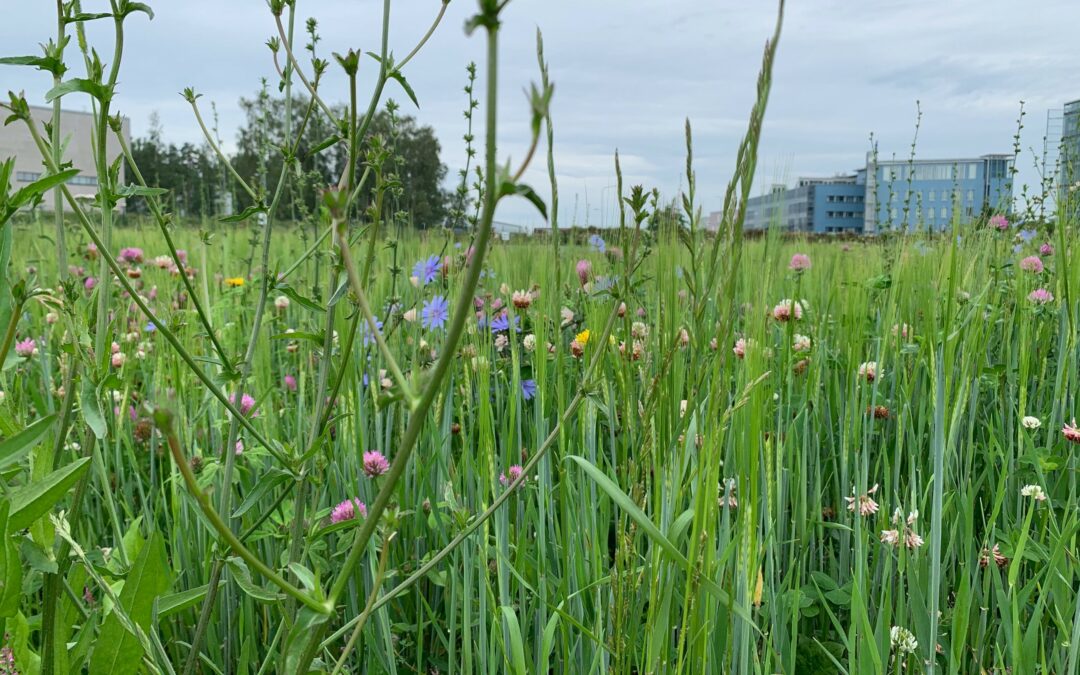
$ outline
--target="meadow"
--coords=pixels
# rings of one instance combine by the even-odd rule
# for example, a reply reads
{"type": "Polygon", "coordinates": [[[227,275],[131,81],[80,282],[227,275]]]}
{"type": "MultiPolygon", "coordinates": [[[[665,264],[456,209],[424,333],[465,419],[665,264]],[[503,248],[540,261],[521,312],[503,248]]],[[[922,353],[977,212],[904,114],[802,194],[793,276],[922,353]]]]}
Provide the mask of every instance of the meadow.
{"type": "MultiPolygon", "coordinates": [[[[494,142],[499,3],[482,0],[471,28],[487,36],[486,91],[477,104],[479,178],[461,181],[471,215],[465,232],[411,230],[393,211],[392,145],[360,142],[386,82],[401,74],[382,48],[380,83],[365,116],[353,97],[340,137],[352,160],[303,223],[273,217],[289,172],[265,189],[236,178],[254,205],[236,216],[183,224],[169,214],[165,195],[134,174],[127,185],[103,183],[96,204],[79,203],[66,188],[60,148],[35,129],[48,173],[38,191],[55,190],[73,209],[66,216],[1,210],[0,347],[0,614],[4,637],[0,672],[39,673],[1076,673],[1080,667],[1077,448],[1079,271],[1070,262],[1078,241],[1075,222],[1036,222],[1000,212],[941,234],[900,232],[848,241],[806,239],[772,230],[759,239],[745,239],[740,208],[750,193],[779,29],[765,48],[758,89],[718,234],[701,229],[688,122],[685,226],[649,226],[662,204],[646,187],[618,184],[620,228],[586,237],[491,240],[497,202],[523,196],[554,220],[559,209],[520,181],[525,169],[498,165],[494,142]],[[117,221],[112,207],[120,197],[146,199],[151,215],[117,221]],[[351,200],[369,179],[377,197],[362,210],[351,200]]],[[[534,156],[549,163],[553,195],[556,157],[546,65],[539,48],[540,80],[529,92],[534,156]]],[[[284,48],[292,34],[293,3],[274,2],[286,102],[302,71],[284,48]]],[[[101,70],[67,92],[93,96],[104,139],[116,74],[101,70]]],[[[7,106],[14,122],[35,127],[15,94],[7,106]]],[[[316,87],[307,80],[309,114],[320,114],[316,87]]],[[[350,52],[335,63],[355,76],[357,55],[350,52]]],[[[140,9],[118,2],[116,25],[140,9]]]]}

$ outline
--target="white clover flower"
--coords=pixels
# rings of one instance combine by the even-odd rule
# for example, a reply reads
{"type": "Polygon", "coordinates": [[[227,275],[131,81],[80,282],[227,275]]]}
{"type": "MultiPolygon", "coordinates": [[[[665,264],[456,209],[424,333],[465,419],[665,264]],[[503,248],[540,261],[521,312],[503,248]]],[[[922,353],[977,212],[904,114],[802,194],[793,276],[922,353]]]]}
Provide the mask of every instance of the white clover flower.
{"type": "Polygon", "coordinates": [[[918,644],[913,634],[908,630],[900,626],[893,626],[890,631],[891,647],[901,653],[912,654],[917,650],[918,644]]]}
{"type": "Polygon", "coordinates": [[[1024,416],[1021,421],[1023,427],[1033,430],[1041,427],[1041,422],[1038,418],[1031,416],[1024,416]]]}
{"type": "Polygon", "coordinates": [[[1021,495],[1025,497],[1029,497],[1039,502],[1046,501],[1047,497],[1040,485],[1034,484],[1031,484],[1021,487],[1021,495]]]}

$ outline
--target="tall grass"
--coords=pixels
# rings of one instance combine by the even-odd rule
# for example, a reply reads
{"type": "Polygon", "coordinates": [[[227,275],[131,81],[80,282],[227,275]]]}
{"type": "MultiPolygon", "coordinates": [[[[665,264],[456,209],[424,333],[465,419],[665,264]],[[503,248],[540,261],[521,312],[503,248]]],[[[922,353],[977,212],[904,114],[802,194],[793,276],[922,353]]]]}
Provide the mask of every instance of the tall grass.
{"type": "MultiPolygon", "coordinates": [[[[117,228],[105,210],[79,207],[58,234],[53,219],[6,222],[15,339],[0,374],[0,476],[3,480],[0,611],[10,655],[20,672],[694,673],[1075,672],[1080,661],[1075,437],[1066,425],[1077,412],[1076,269],[1068,262],[1076,241],[1075,224],[1040,225],[1031,241],[1017,243],[1017,228],[956,223],[956,238],[901,234],[841,244],[780,236],[743,242],[741,209],[750,192],[779,31],[770,39],[719,235],[701,231],[688,123],[685,230],[644,230],[661,200],[645,187],[620,185],[620,228],[602,240],[548,247],[529,241],[487,243],[495,202],[509,194],[536,195],[519,181],[526,165],[500,170],[493,141],[499,5],[483,1],[473,26],[488,38],[480,190],[465,189],[476,215],[472,237],[408,233],[395,226],[392,144],[364,133],[395,70],[384,42],[378,86],[365,113],[352,89],[341,141],[364,163],[350,164],[309,224],[205,223],[210,235],[175,225],[137,175],[127,190],[153,202],[153,218],[117,228]],[[359,214],[350,199],[367,180],[376,186],[376,204],[359,214]],[[435,297],[446,299],[445,322],[431,321],[435,297]],[[1054,295],[1045,304],[1029,298],[1037,288],[1054,295]],[[433,255],[438,266],[428,279],[421,264],[433,255]]],[[[274,3],[283,81],[308,90],[309,114],[322,114],[316,65],[297,63],[291,51],[294,6],[274,3]]],[[[558,152],[545,55],[540,50],[541,84],[531,92],[533,150],[546,154],[554,196],[558,152]]],[[[270,215],[281,186],[245,186],[270,215]]],[[[356,54],[336,57],[353,81],[356,54]]]]}

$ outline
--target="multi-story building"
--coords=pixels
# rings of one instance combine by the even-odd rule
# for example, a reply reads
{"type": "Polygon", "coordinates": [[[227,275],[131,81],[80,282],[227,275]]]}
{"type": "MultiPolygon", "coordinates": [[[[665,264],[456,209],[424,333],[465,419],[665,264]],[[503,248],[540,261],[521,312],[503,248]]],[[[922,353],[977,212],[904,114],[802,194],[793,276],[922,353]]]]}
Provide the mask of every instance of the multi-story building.
{"type": "Polygon", "coordinates": [[[1058,197],[1059,205],[1068,208],[1067,218],[1076,219],[1080,214],[1080,153],[1080,100],[1075,100],[1065,104],[1062,111],[1061,134],[1058,161],[1058,197]]]}
{"type": "Polygon", "coordinates": [[[828,178],[799,178],[794,188],[788,188],[784,185],[774,185],[766,195],[748,199],[744,227],[747,231],[764,230],[775,224],[790,232],[833,233],[862,230],[864,217],[865,186],[860,182],[858,175],[842,175],[828,178]]]}
{"type": "Polygon", "coordinates": [[[975,158],[896,160],[879,160],[868,154],[866,167],[858,171],[866,189],[866,207],[864,215],[863,233],[873,233],[893,229],[923,229],[942,232],[956,223],[964,223],[990,212],[1011,210],[1013,155],[993,154],[975,158]]]}
{"type": "MultiPolygon", "coordinates": [[[[94,131],[93,116],[89,113],[73,111],[62,111],[60,125],[61,135],[66,141],[64,159],[81,172],[67,183],[75,197],[96,195],[98,183],[97,171],[92,150],[92,139],[94,131]]],[[[15,163],[12,188],[16,190],[40,178],[45,171],[40,153],[25,125],[21,122],[0,126],[0,159],[15,157],[15,163]]],[[[31,106],[30,111],[40,130],[52,117],[52,108],[31,106]]],[[[110,129],[106,144],[107,155],[111,164],[121,153],[119,142],[110,129]]],[[[50,190],[45,194],[42,209],[54,210],[54,191],[50,190]]],[[[122,122],[122,130],[126,140],[130,140],[130,122],[125,117],[122,122]]],[[[120,184],[124,183],[124,163],[120,162],[120,184]]],[[[69,204],[63,204],[64,209],[69,209],[69,204]]],[[[122,200],[118,208],[124,209],[122,200]]]]}

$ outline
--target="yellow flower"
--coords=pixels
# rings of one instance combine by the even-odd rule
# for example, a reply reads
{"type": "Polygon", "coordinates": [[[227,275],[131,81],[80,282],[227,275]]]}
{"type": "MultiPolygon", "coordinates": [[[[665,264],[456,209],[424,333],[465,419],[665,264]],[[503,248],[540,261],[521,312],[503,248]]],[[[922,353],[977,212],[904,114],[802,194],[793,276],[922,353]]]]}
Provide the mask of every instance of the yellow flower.
{"type": "Polygon", "coordinates": [[[225,284],[230,287],[240,287],[244,285],[244,277],[231,277],[224,279],[225,284]]]}
{"type": "Polygon", "coordinates": [[[589,340],[590,336],[590,329],[586,329],[581,332],[577,334],[575,340],[583,346],[587,344],[589,340]]]}

